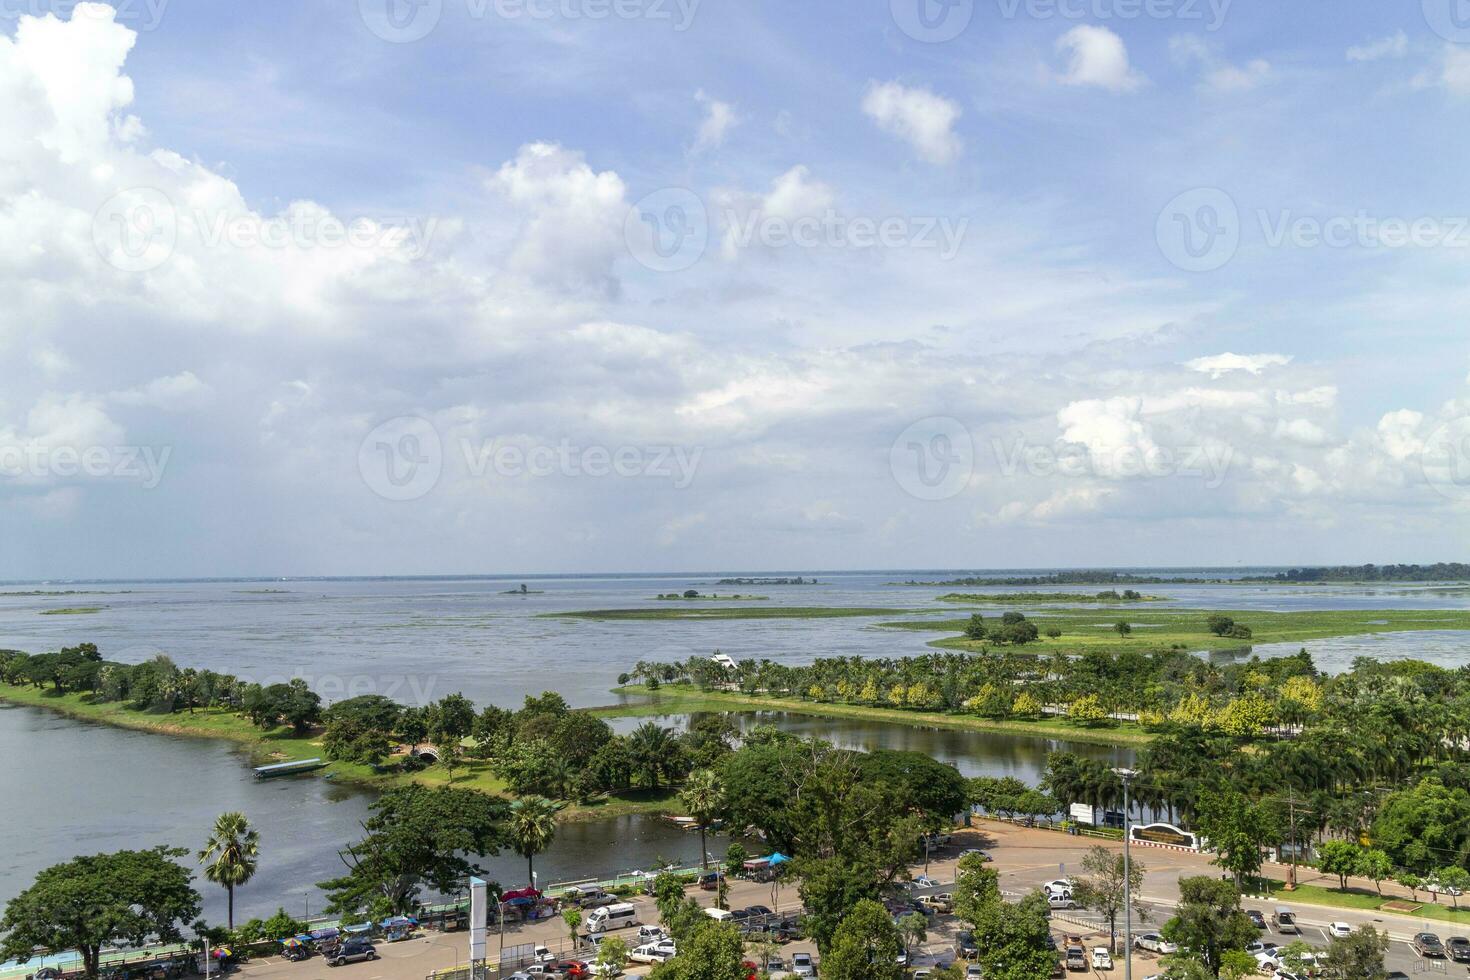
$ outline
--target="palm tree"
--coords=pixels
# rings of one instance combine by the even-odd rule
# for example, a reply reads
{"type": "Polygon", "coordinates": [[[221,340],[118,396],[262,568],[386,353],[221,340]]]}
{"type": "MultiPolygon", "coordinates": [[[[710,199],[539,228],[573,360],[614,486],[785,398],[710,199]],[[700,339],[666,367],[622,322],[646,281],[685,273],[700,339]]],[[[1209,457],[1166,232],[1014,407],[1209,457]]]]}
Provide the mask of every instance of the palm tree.
{"type": "Polygon", "coordinates": [[[198,856],[199,863],[205,865],[204,876],[209,881],[223,886],[227,892],[227,925],[233,930],[233,903],[235,887],[246,885],[258,869],[259,835],[248,823],[242,812],[227,812],[219,816],[215,822],[211,835],[198,856]]]}
{"type": "Polygon", "coordinates": [[[557,814],[565,805],[540,796],[526,796],[511,803],[509,827],[514,849],[528,861],[529,885],[535,888],[534,857],[548,849],[555,835],[557,814]]]}
{"type": "Polygon", "coordinates": [[[679,793],[680,802],[695,821],[700,834],[701,857],[703,870],[708,872],[708,854],[706,848],[706,834],[709,825],[715,821],[725,807],[725,793],[717,775],[712,769],[702,769],[691,773],[684,787],[679,793]]]}
{"type": "Polygon", "coordinates": [[[635,769],[646,781],[652,789],[658,789],[660,776],[664,770],[673,746],[671,730],[649,721],[642,724],[628,736],[627,747],[635,769]]]}

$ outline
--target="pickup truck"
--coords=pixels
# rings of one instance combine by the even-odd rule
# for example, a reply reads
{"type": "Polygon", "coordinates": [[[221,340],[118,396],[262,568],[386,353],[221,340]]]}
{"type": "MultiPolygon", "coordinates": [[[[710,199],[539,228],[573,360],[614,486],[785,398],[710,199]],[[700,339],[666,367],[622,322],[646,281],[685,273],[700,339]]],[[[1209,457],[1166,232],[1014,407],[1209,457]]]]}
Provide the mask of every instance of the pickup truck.
{"type": "Polygon", "coordinates": [[[1070,971],[1086,971],[1090,968],[1085,949],[1079,945],[1070,945],[1066,948],[1065,955],[1066,968],[1070,971]]]}

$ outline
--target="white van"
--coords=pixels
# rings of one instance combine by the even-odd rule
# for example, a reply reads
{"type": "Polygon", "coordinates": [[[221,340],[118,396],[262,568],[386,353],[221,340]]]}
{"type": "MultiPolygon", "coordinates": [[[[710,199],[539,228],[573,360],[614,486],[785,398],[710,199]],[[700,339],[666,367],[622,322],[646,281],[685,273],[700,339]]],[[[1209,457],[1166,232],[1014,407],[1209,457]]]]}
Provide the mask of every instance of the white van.
{"type": "Polygon", "coordinates": [[[587,933],[594,934],[639,925],[637,909],[634,905],[627,903],[617,903],[592,910],[587,917],[587,933]]]}
{"type": "Polygon", "coordinates": [[[731,911],[712,907],[703,909],[706,915],[718,922],[723,922],[732,918],[733,914],[731,911]]]}

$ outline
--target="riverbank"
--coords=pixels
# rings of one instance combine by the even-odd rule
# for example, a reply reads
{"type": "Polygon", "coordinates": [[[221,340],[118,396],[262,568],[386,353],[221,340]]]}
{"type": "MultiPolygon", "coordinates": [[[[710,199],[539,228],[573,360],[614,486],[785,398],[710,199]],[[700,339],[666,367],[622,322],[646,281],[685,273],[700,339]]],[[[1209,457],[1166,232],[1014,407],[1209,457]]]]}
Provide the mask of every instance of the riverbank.
{"type": "Polygon", "coordinates": [[[1153,741],[1154,735],[1142,727],[1130,722],[1119,722],[1108,728],[1088,728],[1060,718],[1016,719],[990,719],[974,716],[811,701],[790,697],[720,691],[704,691],[692,685],[666,684],[653,691],[635,684],[614,689],[614,693],[640,696],[642,702],[590,709],[601,717],[642,717],[700,712],[776,711],[820,717],[857,719],[922,727],[936,727],[978,732],[987,732],[1106,745],[1138,746],[1153,741]]]}
{"type": "MultiPolygon", "coordinates": [[[[86,694],[61,694],[28,686],[0,684],[0,701],[40,708],[74,719],[167,736],[231,741],[247,753],[252,766],[323,757],[319,731],[299,734],[286,726],[268,730],[260,729],[241,716],[218,708],[201,708],[192,712],[161,713],[137,710],[119,702],[94,702],[86,694]]],[[[449,786],[509,797],[506,786],[483,761],[467,759],[450,771],[439,765],[412,772],[385,772],[363,764],[334,761],[311,775],[378,791],[411,783],[435,787],[449,786]]],[[[618,817],[636,814],[683,814],[675,792],[666,787],[656,791],[635,790],[582,804],[570,804],[560,813],[561,819],[571,821],[618,817]]]]}

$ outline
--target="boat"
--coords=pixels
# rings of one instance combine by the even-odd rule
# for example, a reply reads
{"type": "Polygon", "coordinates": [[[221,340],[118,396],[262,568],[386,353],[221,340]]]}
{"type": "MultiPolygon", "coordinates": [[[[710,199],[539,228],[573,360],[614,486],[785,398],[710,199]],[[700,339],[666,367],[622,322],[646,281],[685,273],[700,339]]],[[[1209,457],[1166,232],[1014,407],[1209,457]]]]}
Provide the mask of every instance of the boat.
{"type": "Polygon", "coordinates": [[[320,757],[296,761],[279,763],[257,767],[253,770],[255,778],[262,779],[307,772],[322,768],[327,764],[320,757]]]}

